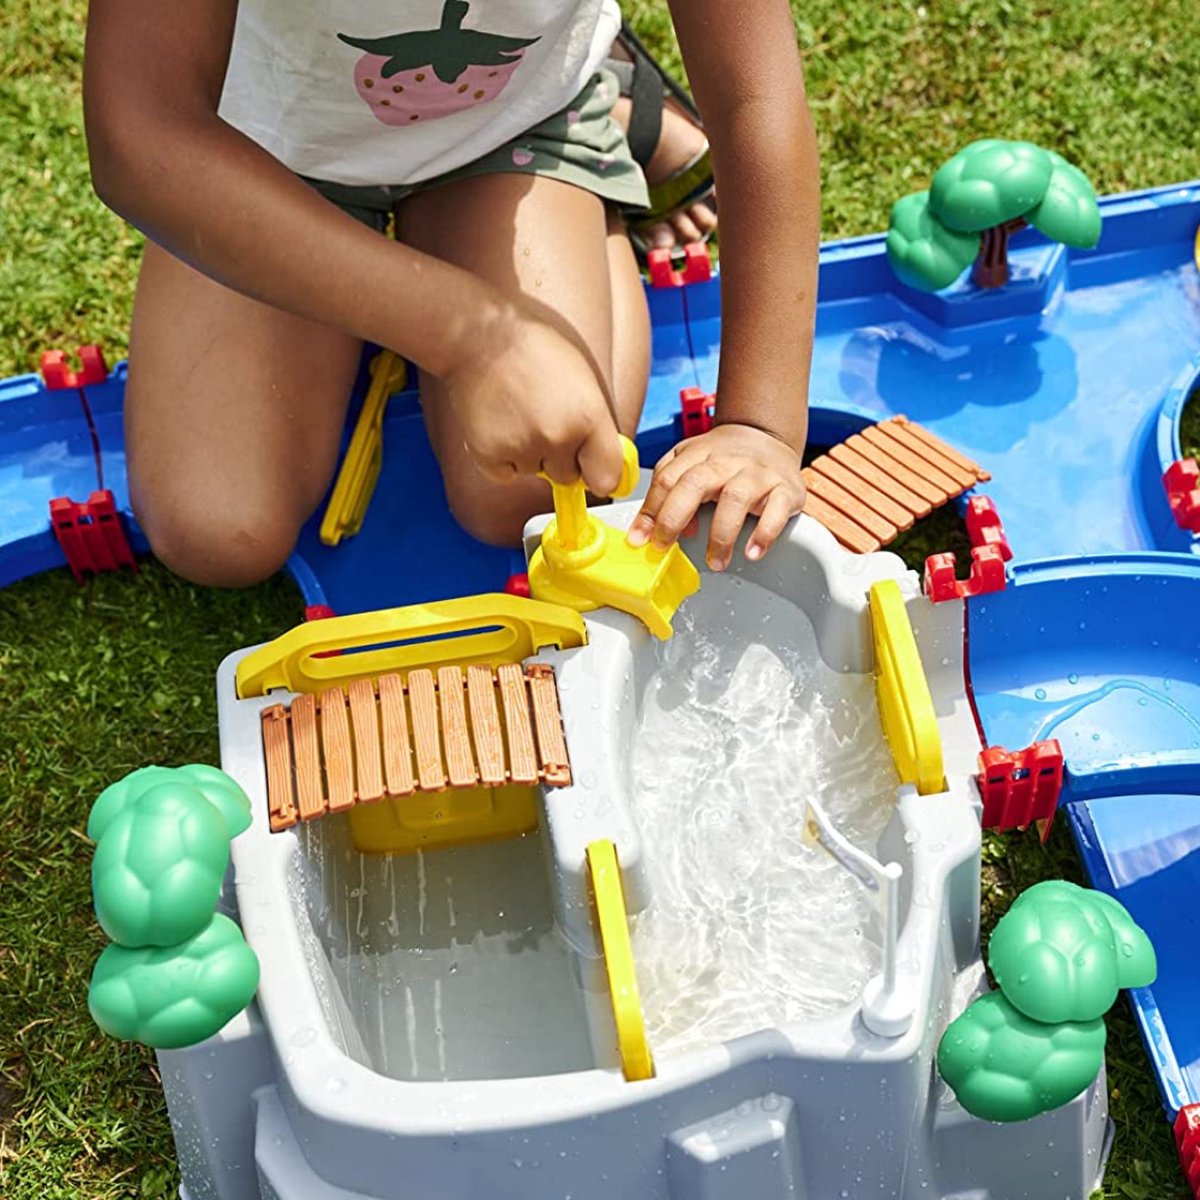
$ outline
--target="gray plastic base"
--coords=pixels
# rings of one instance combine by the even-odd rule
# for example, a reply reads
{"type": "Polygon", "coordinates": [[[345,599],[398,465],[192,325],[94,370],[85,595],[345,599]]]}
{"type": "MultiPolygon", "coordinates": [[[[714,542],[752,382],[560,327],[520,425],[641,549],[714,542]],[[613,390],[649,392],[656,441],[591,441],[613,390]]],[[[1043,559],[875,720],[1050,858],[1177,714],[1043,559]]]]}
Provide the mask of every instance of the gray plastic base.
{"type": "MultiPolygon", "coordinates": [[[[740,1044],[735,1059],[759,1059],[756,1068],[733,1067],[734,1080],[690,1092],[684,1105],[671,1108],[696,1118],[669,1129],[660,1107],[634,1106],[624,1112],[574,1121],[552,1129],[499,1132],[442,1148],[455,1169],[439,1173],[421,1142],[399,1155],[394,1175],[357,1190],[331,1183],[313,1170],[277,1085],[259,1086],[253,1070],[204,1078],[212,1063],[211,1043],[162,1056],[176,1074],[167,1092],[183,1177],[182,1200],[366,1200],[380,1195],[405,1200],[517,1200],[571,1196],[576,1200],[814,1200],[1056,1200],[1087,1200],[1101,1181],[1110,1141],[1104,1073],[1074,1102],[1030,1121],[1003,1127],[970,1118],[935,1078],[928,1098],[899,1093],[888,1078],[879,1085],[879,1107],[871,1108],[859,1095],[852,1110],[844,1087],[831,1088],[822,1076],[766,1063],[775,1046],[769,1034],[740,1044]],[[819,1087],[831,1109],[814,1115],[811,1096],[819,1087]],[[194,1081],[192,1095],[178,1086],[185,1077],[194,1081]],[[838,1132],[827,1138],[832,1113],[838,1132]]],[[[348,1173],[360,1137],[323,1142],[322,1156],[341,1173],[348,1173]]],[[[229,1059],[253,1067],[258,1052],[229,1059]]],[[[373,1174],[369,1160],[356,1173],[373,1174]]]]}
{"type": "MultiPolygon", "coordinates": [[[[821,658],[836,671],[866,673],[874,667],[866,591],[877,578],[896,578],[906,599],[928,676],[944,747],[947,792],[927,797],[903,787],[873,855],[899,866],[897,980],[906,1014],[879,1009],[869,1029],[859,1001],[822,1017],[658,1059],[655,1079],[629,1084],[617,1068],[611,1015],[589,909],[582,857],[590,839],[610,836],[619,846],[630,909],[652,906],[622,765],[655,657],[643,627],[619,613],[591,613],[587,648],[540,656],[555,665],[576,785],[544,796],[541,829],[531,841],[372,863],[355,855],[335,817],[275,836],[268,832],[259,712],[288,694],[238,701],[233,683],[239,652],[222,664],[218,680],[223,765],[251,795],[255,824],[234,843],[237,909],[263,970],[256,1006],[208,1043],[159,1056],[188,1198],[199,1200],[784,1200],[1087,1200],[1101,1177],[1108,1139],[1104,1076],[1072,1103],[1029,1122],[1003,1127],[970,1118],[940,1081],[933,1062],[940,1033],[985,985],[979,954],[979,802],[972,778],[979,745],[963,687],[962,604],[930,605],[894,555],[848,556],[817,523],[801,518],[763,564],[735,568],[792,602],[813,625],[821,658]],[[459,1039],[441,1062],[427,1043],[429,1031],[459,1039]]],[[[622,525],[637,506],[606,509],[605,519],[622,525]]],[[[688,550],[702,561],[703,527],[688,550]]]]}

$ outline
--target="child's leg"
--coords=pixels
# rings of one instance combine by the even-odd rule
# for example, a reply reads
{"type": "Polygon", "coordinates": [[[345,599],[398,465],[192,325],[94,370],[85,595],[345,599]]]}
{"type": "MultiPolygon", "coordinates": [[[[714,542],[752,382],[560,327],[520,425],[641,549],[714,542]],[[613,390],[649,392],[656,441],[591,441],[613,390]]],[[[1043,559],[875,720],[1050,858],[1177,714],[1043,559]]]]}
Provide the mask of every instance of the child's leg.
{"type": "Polygon", "coordinates": [[[320,500],[333,473],[347,402],[362,347],[356,339],[253,301],[214,282],[150,243],[146,250],[137,291],[131,336],[130,373],[125,405],[126,444],[133,506],[156,555],[175,571],[196,582],[221,586],[245,586],[271,575],[288,557],[300,528],[320,500]]]}
{"type": "MultiPolygon", "coordinates": [[[[461,180],[420,193],[404,203],[399,214],[399,234],[406,243],[465,268],[543,308],[548,320],[570,328],[591,354],[613,392],[619,429],[634,434],[644,400],[649,367],[649,320],[636,260],[619,219],[606,212],[604,202],[589,192],[554,179],[520,174],[494,174],[461,180]]],[[[450,505],[462,527],[484,542],[517,545],[526,519],[549,508],[548,486],[531,478],[500,485],[484,477],[471,461],[452,422],[447,419],[440,381],[422,376],[422,401],[431,441],[441,464],[450,505]]]]}

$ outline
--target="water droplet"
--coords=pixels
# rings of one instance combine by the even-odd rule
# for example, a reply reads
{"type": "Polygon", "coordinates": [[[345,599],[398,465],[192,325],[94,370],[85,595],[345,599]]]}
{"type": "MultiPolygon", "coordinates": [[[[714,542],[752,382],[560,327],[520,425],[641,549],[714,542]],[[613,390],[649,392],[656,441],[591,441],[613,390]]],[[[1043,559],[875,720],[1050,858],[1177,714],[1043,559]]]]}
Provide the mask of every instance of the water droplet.
{"type": "Polygon", "coordinates": [[[1039,700],[1045,700],[1047,695],[1046,689],[1040,687],[1035,690],[1035,698],[1039,700]]]}
{"type": "Polygon", "coordinates": [[[1079,682],[1079,678],[1076,673],[1072,673],[1068,675],[1068,682],[1073,685],[1077,684],[1079,682]]]}

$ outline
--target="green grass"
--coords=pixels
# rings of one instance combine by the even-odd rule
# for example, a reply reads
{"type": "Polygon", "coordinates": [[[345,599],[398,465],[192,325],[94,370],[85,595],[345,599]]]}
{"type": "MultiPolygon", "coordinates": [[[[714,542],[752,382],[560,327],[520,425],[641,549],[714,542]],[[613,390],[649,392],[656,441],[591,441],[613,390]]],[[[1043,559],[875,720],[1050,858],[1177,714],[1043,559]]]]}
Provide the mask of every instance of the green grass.
{"type": "Polygon", "coordinates": [[[4,592],[0,601],[0,684],[11,702],[0,728],[0,818],[5,842],[0,875],[0,1121],[4,1125],[0,1167],[0,1195],[10,1198],[171,1196],[175,1185],[171,1141],[151,1053],[101,1037],[86,1013],[87,980],[104,941],[90,909],[89,848],[83,832],[91,802],[102,787],[129,770],[153,762],[218,761],[213,673],[229,649],[273,637],[301,616],[299,596],[283,578],[244,594],[194,588],[149,563],[138,576],[108,576],[81,591],[63,569],[4,592]]]}
{"type": "Polygon", "coordinates": [[[1182,415],[1180,433],[1184,457],[1194,457],[1200,459],[1200,391],[1190,397],[1182,415]]]}
{"type": "MultiPolygon", "coordinates": [[[[12,1199],[170,1197],[176,1184],[170,1135],[150,1053],[101,1039],[85,1014],[86,980],[102,943],[89,909],[89,853],[82,831],[90,802],[104,783],[147,761],[217,760],[213,671],[225,651],[283,630],[298,618],[300,599],[283,580],[237,595],[189,587],[149,564],[139,577],[111,576],[80,592],[61,570],[0,593],[0,679],[9,702],[0,725],[0,906],[0,1194],[12,1199]]],[[[1185,35],[1194,25],[1194,0],[1073,0],[1069,5],[1021,0],[931,0],[880,5],[863,0],[804,0],[795,21],[821,140],[825,237],[880,229],[896,196],[924,185],[932,169],[966,140],[990,134],[1028,138],[1063,150],[1106,192],[1174,182],[1199,174],[1192,97],[1200,71],[1200,39],[1185,35]]],[[[0,376],[34,367],[42,349],[101,340],[114,360],[124,354],[139,240],[94,200],[88,182],[79,98],[83,0],[0,0],[0,376]]],[[[1111,1110],[1120,1128],[1103,1196],[1111,1200],[1167,1200],[1184,1194],[1148,1067],[1124,1002],[1109,1017],[1111,1110]]],[[[1046,848],[1031,834],[986,840],[985,910],[993,921],[1021,888],[1048,876],[1078,877],[1078,865],[1060,821],[1046,848]]],[[[912,532],[900,549],[914,566],[930,551],[964,543],[955,520],[944,515],[912,532]]],[[[669,58],[674,54],[661,0],[635,0],[626,8],[652,43],[669,58]]],[[[1200,451],[1200,406],[1193,405],[1183,435],[1189,452],[1200,451]]]]}

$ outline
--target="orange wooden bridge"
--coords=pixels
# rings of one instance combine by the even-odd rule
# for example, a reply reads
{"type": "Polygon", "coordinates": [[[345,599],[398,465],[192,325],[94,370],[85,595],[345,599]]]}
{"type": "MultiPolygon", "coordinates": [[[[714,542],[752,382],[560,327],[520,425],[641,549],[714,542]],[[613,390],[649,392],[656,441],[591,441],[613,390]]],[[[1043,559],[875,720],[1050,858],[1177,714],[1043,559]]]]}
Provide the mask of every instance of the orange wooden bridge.
{"type": "Polygon", "coordinates": [[[278,703],[262,710],[262,722],[271,830],[276,831],[355,805],[449,788],[502,787],[509,784],[567,786],[571,777],[553,668],[544,663],[506,664],[498,667],[449,665],[381,675],[295,697],[289,707],[278,703]]]}
{"type": "Polygon", "coordinates": [[[802,472],[809,493],[804,510],[826,527],[846,548],[859,553],[875,552],[912,526],[915,521],[992,476],[916,423],[898,416],[868,427],[812,461],[802,472]]]}

